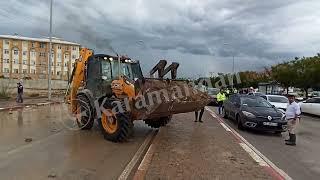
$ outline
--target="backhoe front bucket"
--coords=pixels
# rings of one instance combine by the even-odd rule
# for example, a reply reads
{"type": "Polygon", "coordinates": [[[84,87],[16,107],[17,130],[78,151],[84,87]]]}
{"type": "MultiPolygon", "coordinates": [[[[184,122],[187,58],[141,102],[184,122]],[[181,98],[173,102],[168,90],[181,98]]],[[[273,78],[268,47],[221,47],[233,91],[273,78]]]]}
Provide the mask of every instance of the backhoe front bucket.
{"type": "Polygon", "coordinates": [[[137,119],[151,119],[168,116],[174,114],[190,112],[199,110],[205,106],[209,103],[210,98],[207,94],[195,89],[185,81],[177,80],[173,80],[155,79],[147,78],[141,88],[136,99],[134,100],[133,104],[134,106],[132,111],[136,118],[137,119]]]}

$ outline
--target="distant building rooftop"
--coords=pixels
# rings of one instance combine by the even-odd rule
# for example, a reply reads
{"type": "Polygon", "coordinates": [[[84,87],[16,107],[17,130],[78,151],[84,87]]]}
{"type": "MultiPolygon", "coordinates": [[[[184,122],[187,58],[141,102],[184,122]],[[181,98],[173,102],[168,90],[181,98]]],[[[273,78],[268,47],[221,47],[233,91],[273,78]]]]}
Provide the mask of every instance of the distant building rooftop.
{"type": "MultiPolygon", "coordinates": [[[[28,41],[46,42],[48,43],[50,41],[49,38],[50,37],[44,38],[35,38],[25,37],[17,35],[0,35],[0,38],[7,39],[23,40],[28,41]]],[[[62,44],[73,45],[80,46],[80,44],[73,42],[66,41],[62,39],[54,37],[52,38],[52,42],[58,44],[62,44]]]]}

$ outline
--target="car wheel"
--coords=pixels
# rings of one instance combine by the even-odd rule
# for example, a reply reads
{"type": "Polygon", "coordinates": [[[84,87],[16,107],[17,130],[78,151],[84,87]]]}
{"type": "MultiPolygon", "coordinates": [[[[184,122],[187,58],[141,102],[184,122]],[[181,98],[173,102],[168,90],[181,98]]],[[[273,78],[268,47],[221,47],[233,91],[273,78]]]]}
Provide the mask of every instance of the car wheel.
{"type": "Polygon", "coordinates": [[[224,114],[223,118],[228,119],[228,115],[226,111],[227,110],[224,110],[224,114]]]}
{"type": "Polygon", "coordinates": [[[237,115],[236,118],[237,124],[237,128],[240,130],[244,130],[245,129],[242,123],[241,119],[239,115],[237,115]]]}

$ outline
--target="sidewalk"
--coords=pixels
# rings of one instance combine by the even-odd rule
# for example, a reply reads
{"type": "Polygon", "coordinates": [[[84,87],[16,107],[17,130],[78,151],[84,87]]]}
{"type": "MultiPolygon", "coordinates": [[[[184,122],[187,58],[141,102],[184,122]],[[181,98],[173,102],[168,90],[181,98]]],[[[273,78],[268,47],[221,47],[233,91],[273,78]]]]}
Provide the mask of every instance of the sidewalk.
{"type": "Polygon", "coordinates": [[[52,100],[49,102],[47,97],[39,97],[35,98],[25,98],[23,103],[18,103],[13,99],[6,100],[0,99],[0,111],[3,110],[13,109],[17,109],[22,108],[26,106],[38,105],[45,104],[49,104],[58,103],[62,101],[62,99],[58,97],[52,97],[52,100]]]}
{"type": "Polygon", "coordinates": [[[204,122],[203,124],[194,122],[194,113],[180,114],[174,116],[172,121],[165,127],[161,128],[154,142],[154,153],[152,157],[150,165],[147,169],[145,179],[220,179],[243,179],[247,180],[252,179],[272,179],[261,166],[250,157],[248,153],[243,150],[232,136],[231,137],[211,115],[206,110],[203,117],[204,122]]]}

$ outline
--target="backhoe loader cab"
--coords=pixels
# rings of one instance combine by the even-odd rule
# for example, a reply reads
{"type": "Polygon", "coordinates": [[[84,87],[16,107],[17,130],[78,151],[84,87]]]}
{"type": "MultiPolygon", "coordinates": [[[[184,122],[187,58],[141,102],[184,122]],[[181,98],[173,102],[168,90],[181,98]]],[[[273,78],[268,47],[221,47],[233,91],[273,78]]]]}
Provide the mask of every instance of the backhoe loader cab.
{"type": "Polygon", "coordinates": [[[107,55],[100,54],[96,55],[90,57],[88,61],[87,68],[86,77],[87,75],[86,82],[86,89],[88,89],[93,93],[96,98],[103,96],[111,97],[113,93],[111,85],[114,80],[119,80],[119,77],[124,76],[128,81],[132,83],[137,79],[143,78],[142,72],[140,66],[139,61],[135,61],[130,59],[124,58],[120,58],[120,66],[118,57],[115,57],[107,55]]]}

